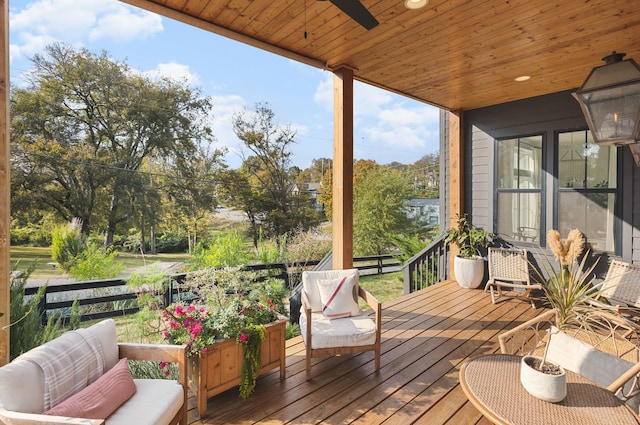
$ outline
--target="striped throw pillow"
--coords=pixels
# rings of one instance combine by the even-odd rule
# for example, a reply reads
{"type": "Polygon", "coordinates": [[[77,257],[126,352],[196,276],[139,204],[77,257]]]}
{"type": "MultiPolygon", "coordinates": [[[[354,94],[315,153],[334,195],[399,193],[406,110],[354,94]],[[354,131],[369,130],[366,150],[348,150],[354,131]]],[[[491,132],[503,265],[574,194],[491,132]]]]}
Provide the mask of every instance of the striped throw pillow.
{"type": "Polygon", "coordinates": [[[125,402],[136,392],[136,387],[129,370],[128,366],[127,359],[123,358],[113,367],[95,381],[77,393],[71,396],[47,411],[43,413],[49,415],[91,419],[105,419],[121,406],[125,402]]]}

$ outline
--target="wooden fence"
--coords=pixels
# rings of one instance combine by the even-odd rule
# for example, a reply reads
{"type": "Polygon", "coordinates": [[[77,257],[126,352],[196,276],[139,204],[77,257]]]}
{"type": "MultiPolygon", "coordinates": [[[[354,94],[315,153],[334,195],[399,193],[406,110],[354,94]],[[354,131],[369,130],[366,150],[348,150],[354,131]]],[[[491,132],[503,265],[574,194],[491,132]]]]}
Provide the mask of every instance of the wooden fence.
{"type": "MultiPolygon", "coordinates": [[[[51,313],[60,314],[64,321],[68,320],[71,308],[76,297],[83,311],[80,317],[81,321],[94,320],[131,314],[138,312],[137,298],[141,293],[128,286],[126,279],[118,278],[56,285],[47,285],[44,290],[44,295],[40,301],[38,308],[44,324],[51,313]]],[[[302,271],[316,266],[321,260],[311,260],[292,263],[278,263],[247,265],[243,269],[260,273],[259,279],[274,278],[281,279],[291,288],[299,282],[302,271]]],[[[354,266],[360,270],[363,275],[383,274],[401,270],[401,263],[391,255],[380,255],[378,256],[354,257],[354,266]]],[[[163,306],[167,306],[176,300],[181,291],[181,286],[184,282],[188,273],[179,273],[166,276],[166,281],[162,293],[155,294],[163,306]]],[[[24,290],[26,296],[33,296],[41,287],[29,287],[24,290]]]]}

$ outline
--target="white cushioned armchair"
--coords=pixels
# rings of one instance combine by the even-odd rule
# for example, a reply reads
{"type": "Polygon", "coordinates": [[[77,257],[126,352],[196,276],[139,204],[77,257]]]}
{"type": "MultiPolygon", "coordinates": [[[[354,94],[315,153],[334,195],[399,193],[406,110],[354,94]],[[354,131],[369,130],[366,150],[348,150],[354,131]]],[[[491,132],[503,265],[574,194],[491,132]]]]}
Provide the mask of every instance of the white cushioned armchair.
{"type": "Polygon", "coordinates": [[[348,270],[306,271],[302,274],[303,287],[300,325],[306,349],[306,378],[311,379],[311,357],[331,356],[369,351],[374,351],[376,371],[380,369],[381,304],[375,297],[359,285],[359,273],[357,269],[348,270]],[[358,304],[358,298],[362,299],[374,310],[374,319],[363,313],[358,304]]]}
{"type": "Polygon", "coordinates": [[[117,343],[115,323],[109,318],[88,328],[68,332],[57,338],[33,349],[0,368],[0,425],[18,425],[35,424],[148,425],[187,424],[186,364],[187,356],[186,346],[117,343]],[[148,360],[160,362],[178,363],[179,381],[160,379],[131,379],[127,360],[148,360]]]}

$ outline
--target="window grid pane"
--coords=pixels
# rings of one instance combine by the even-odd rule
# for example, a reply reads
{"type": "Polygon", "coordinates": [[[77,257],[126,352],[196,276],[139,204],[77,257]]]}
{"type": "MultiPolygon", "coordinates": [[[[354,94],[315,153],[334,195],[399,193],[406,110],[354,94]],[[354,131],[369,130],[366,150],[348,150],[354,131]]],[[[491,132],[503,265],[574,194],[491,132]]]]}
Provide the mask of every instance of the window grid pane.
{"type": "Polygon", "coordinates": [[[498,192],[497,196],[496,231],[504,239],[517,241],[540,242],[540,220],[542,208],[542,135],[527,137],[517,138],[497,141],[497,148],[496,185],[498,192]]]}
{"type": "Polygon", "coordinates": [[[596,146],[589,131],[566,132],[558,134],[558,173],[557,228],[565,237],[571,229],[578,228],[584,233],[593,249],[611,252],[615,252],[615,240],[614,236],[617,177],[617,168],[616,147],[596,146]]]}

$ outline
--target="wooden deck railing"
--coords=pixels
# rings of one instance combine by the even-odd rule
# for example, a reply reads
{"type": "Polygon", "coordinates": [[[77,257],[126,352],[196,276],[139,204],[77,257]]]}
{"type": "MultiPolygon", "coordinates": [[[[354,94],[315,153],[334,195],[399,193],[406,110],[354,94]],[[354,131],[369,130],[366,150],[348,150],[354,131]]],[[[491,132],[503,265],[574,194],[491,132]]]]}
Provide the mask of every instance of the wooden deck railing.
{"type": "Polygon", "coordinates": [[[410,259],[406,261],[403,267],[404,275],[404,290],[405,294],[411,293],[448,279],[449,261],[449,246],[445,241],[445,235],[442,234],[428,246],[410,259]]]}

